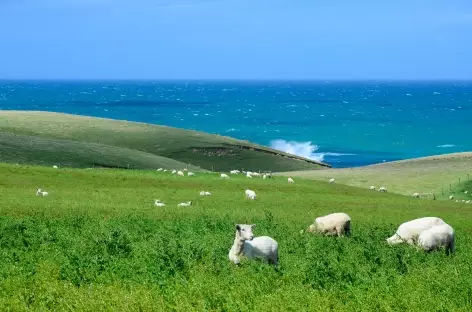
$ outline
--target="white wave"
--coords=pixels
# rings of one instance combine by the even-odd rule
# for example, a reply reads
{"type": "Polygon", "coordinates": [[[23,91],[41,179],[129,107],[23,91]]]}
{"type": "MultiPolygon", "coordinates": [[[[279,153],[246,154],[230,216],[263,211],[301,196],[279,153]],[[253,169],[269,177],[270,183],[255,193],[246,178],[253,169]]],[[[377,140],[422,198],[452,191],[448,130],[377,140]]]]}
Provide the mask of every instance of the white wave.
{"type": "Polygon", "coordinates": [[[453,144],[445,144],[443,145],[439,145],[435,147],[442,148],[449,148],[457,146],[453,144]]]}
{"type": "Polygon", "coordinates": [[[270,142],[270,147],[287,153],[303,157],[317,161],[323,161],[325,154],[323,153],[314,153],[320,148],[316,145],[312,144],[312,141],[303,142],[289,141],[278,139],[279,140],[274,140],[270,142]]]}

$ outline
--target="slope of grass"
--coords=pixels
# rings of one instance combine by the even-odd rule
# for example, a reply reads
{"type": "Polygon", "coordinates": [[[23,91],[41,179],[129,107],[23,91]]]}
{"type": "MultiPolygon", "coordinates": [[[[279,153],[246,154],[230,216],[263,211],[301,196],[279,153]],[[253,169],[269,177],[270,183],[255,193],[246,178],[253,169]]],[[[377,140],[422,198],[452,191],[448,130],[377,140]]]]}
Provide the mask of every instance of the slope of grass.
{"type": "Polygon", "coordinates": [[[393,192],[406,195],[410,195],[416,192],[423,193],[435,193],[437,198],[446,198],[452,194],[456,194],[463,198],[459,191],[463,188],[458,183],[465,183],[469,177],[472,181],[472,152],[467,152],[426,157],[385,163],[355,168],[331,169],[315,171],[306,171],[288,172],[282,173],[282,175],[327,181],[331,178],[335,178],[337,183],[366,188],[372,185],[379,187],[384,186],[388,188],[389,192],[393,192]]]}
{"type": "Polygon", "coordinates": [[[0,310],[29,310],[192,311],[430,311],[470,311],[472,290],[472,205],[460,204],[452,206],[440,201],[424,201],[393,194],[382,194],[348,186],[300,179],[290,186],[282,176],[264,180],[236,177],[223,181],[214,173],[201,173],[194,177],[179,177],[153,171],[54,169],[0,164],[2,204],[0,208],[0,310]],[[408,246],[389,247],[385,242],[401,222],[423,216],[439,216],[456,229],[457,253],[449,258],[442,251],[426,254],[408,246]],[[280,267],[276,269],[259,261],[244,261],[238,268],[226,259],[234,237],[235,223],[256,223],[255,234],[273,236],[279,243],[280,267]],[[300,233],[315,217],[336,211],[344,211],[351,215],[353,230],[352,238],[332,238],[300,233]],[[246,201],[243,194],[246,187],[255,190],[258,195],[257,201],[246,201]],[[195,203],[189,208],[177,208],[176,203],[192,199],[195,203]],[[34,192],[39,187],[49,191],[49,197],[35,197],[34,192]],[[162,199],[168,206],[161,208],[153,207],[154,198],[162,199]],[[209,190],[214,195],[202,198],[197,195],[200,190],[209,190]]]}
{"type": "MultiPolygon", "coordinates": [[[[82,142],[113,146],[149,153],[206,169],[223,170],[240,169],[244,168],[248,170],[280,171],[318,169],[327,165],[247,142],[217,135],[213,135],[200,132],[148,124],[72,115],[46,112],[10,111],[0,111],[0,132],[5,133],[50,139],[82,142]]],[[[2,150],[0,145],[0,161],[2,150]]],[[[131,168],[137,168],[132,163],[131,168]]]]}

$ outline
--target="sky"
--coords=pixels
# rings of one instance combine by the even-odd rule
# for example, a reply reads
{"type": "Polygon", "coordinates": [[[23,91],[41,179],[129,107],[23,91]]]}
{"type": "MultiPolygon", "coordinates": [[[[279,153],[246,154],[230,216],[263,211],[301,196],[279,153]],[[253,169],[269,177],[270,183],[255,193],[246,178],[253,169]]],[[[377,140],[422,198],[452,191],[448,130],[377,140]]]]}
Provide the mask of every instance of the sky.
{"type": "Polygon", "coordinates": [[[285,0],[34,0],[0,0],[0,79],[348,79],[472,79],[472,0],[400,0],[390,1],[368,0],[285,0]]]}

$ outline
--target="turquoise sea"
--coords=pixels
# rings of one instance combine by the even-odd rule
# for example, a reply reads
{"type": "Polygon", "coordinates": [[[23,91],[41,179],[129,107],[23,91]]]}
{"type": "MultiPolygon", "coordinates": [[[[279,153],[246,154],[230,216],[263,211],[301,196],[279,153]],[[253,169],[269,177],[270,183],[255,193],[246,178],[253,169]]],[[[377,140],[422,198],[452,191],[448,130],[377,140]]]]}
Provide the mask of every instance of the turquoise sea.
{"type": "Polygon", "coordinates": [[[0,81],[0,110],[35,110],[60,112],[151,123],[221,134],[251,141],[303,156],[324,161],[336,167],[357,166],[408,158],[463,151],[472,151],[472,82],[458,81],[446,81],[442,82],[372,81],[344,82],[338,81],[109,81],[0,81]]]}

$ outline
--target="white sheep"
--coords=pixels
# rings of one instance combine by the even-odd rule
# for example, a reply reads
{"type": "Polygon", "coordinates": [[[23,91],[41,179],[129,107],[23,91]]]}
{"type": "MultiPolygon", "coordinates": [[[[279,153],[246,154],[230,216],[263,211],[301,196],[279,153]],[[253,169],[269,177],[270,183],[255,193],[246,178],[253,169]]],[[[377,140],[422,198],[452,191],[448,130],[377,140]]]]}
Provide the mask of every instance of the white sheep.
{"type": "Polygon", "coordinates": [[[173,174],[175,174],[177,171],[175,169],[170,172],[173,174]]]}
{"type": "Polygon", "coordinates": [[[48,196],[48,192],[44,191],[43,191],[39,188],[38,187],[36,194],[36,196],[41,196],[45,197],[43,196],[48,196]]]}
{"type": "Polygon", "coordinates": [[[332,177],[329,181],[329,183],[334,183],[335,181],[334,177],[333,179],[332,177]]]}
{"type": "Polygon", "coordinates": [[[452,196],[451,194],[449,197],[450,200],[453,200],[454,198],[453,194],[452,196]]]}
{"type": "Polygon", "coordinates": [[[391,245],[399,244],[405,242],[412,245],[416,242],[420,234],[425,230],[429,229],[434,226],[445,224],[445,223],[442,219],[435,217],[423,217],[406,222],[401,224],[398,228],[394,235],[386,239],[387,243],[391,245]]]}
{"type": "Polygon", "coordinates": [[[416,192],[416,194],[415,192],[412,196],[415,198],[420,198],[420,194],[416,192]]]}
{"type": "Polygon", "coordinates": [[[188,176],[194,176],[196,175],[192,172],[188,172],[187,175],[188,176]]]}
{"type": "Polygon", "coordinates": [[[466,204],[470,204],[471,202],[472,201],[468,200],[467,199],[466,204]]]}
{"type": "Polygon", "coordinates": [[[290,176],[288,179],[288,183],[294,183],[294,181],[290,176]]]}
{"type": "Polygon", "coordinates": [[[186,202],[180,203],[176,206],[181,207],[185,207],[190,206],[192,202],[190,201],[186,202]]]}
{"type": "Polygon", "coordinates": [[[154,205],[157,207],[163,207],[166,205],[158,199],[155,199],[154,205]]]}
{"type": "Polygon", "coordinates": [[[241,172],[238,170],[232,170],[231,169],[230,174],[238,174],[241,172]]]}
{"type": "Polygon", "coordinates": [[[184,176],[184,173],[182,171],[178,171],[177,174],[179,176],[184,176]]]}
{"type": "Polygon", "coordinates": [[[169,170],[165,169],[164,168],[163,172],[167,172],[169,170]]]}
{"type": "Polygon", "coordinates": [[[345,213],[333,213],[328,215],[316,218],[313,224],[308,227],[307,232],[314,233],[314,232],[323,234],[328,235],[333,235],[344,236],[342,235],[351,236],[351,220],[350,216],[345,213]]]}
{"type": "Polygon", "coordinates": [[[387,188],[383,186],[378,189],[379,192],[383,192],[386,193],[387,192],[387,188]]]}
{"type": "Polygon", "coordinates": [[[252,173],[251,172],[247,172],[246,175],[247,178],[252,178],[252,173]]]}
{"type": "Polygon", "coordinates": [[[254,237],[252,229],[255,227],[255,224],[250,225],[246,224],[236,224],[236,232],[234,242],[228,254],[229,260],[235,264],[240,264],[240,257],[244,255],[249,259],[259,258],[264,260],[273,265],[278,265],[278,243],[272,238],[268,236],[264,236],[254,237]]]}
{"type": "Polygon", "coordinates": [[[267,175],[265,174],[263,174],[262,178],[265,179],[267,178],[267,175]]]}
{"type": "Polygon", "coordinates": [[[55,169],[58,169],[58,166],[57,165],[53,165],[54,170],[55,169]]]}
{"type": "Polygon", "coordinates": [[[245,189],[245,193],[246,199],[248,199],[255,200],[256,198],[256,193],[254,191],[247,189],[246,191],[245,189]]]}
{"type": "Polygon", "coordinates": [[[160,168],[155,171],[161,172],[159,171],[163,171],[163,168],[160,168]]]}
{"type": "Polygon", "coordinates": [[[455,234],[453,229],[450,225],[446,224],[440,224],[442,225],[437,225],[425,230],[419,235],[418,240],[418,246],[427,252],[433,251],[445,246],[447,256],[448,255],[455,252],[455,234]]]}
{"type": "Polygon", "coordinates": [[[226,174],[223,173],[219,176],[224,179],[229,179],[229,176],[226,174]]]}
{"type": "Polygon", "coordinates": [[[256,172],[252,172],[251,175],[254,176],[259,177],[260,175],[260,173],[256,172]]]}
{"type": "Polygon", "coordinates": [[[374,186],[370,186],[369,190],[376,190],[376,187],[374,186]]]}
{"type": "Polygon", "coordinates": [[[464,194],[468,194],[468,193],[467,189],[465,192],[464,190],[464,194]]]}
{"type": "Polygon", "coordinates": [[[183,171],[188,171],[188,169],[186,168],[184,168],[183,171]]]}
{"type": "Polygon", "coordinates": [[[211,193],[207,191],[201,191],[200,194],[200,196],[211,196],[211,193]]]}

